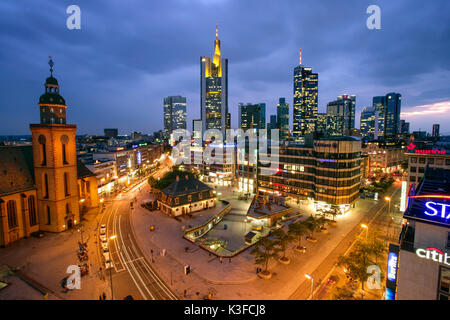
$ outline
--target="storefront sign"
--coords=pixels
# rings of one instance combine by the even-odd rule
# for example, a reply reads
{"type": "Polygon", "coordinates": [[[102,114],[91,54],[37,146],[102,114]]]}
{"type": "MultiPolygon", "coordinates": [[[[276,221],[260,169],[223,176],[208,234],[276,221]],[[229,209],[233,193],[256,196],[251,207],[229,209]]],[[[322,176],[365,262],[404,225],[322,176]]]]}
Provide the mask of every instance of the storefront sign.
{"type": "Polygon", "coordinates": [[[388,260],[387,269],[386,287],[386,291],[385,300],[395,300],[396,291],[397,283],[398,270],[399,260],[399,246],[391,243],[389,246],[388,260]]]}
{"type": "Polygon", "coordinates": [[[428,248],[426,249],[420,248],[416,250],[416,254],[421,258],[428,259],[426,260],[431,260],[448,265],[450,265],[450,255],[448,255],[446,251],[444,254],[444,252],[436,248],[428,248]]]}
{"type": "Polygon", "coordinates": [[[447,209],[445,208],[450,207],[450,205],[447,204],[430,201],[429,201],[425,203],[425,205],[429,210],[424,211],[425,215],[434,217],[435,216],[445,220],[450,219],[450,212],[448,215],[446,210],[447,209]]]}

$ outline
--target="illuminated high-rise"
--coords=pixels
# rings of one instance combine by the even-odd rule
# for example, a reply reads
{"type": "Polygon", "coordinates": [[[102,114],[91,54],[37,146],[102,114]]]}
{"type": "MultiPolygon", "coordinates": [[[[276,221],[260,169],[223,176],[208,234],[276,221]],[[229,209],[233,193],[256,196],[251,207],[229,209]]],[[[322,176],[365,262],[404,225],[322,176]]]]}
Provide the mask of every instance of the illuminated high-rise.
{"type": "Polygon", "coordinates": [[[329,102],[327,105],[328,129],[327,127],[328,134],[335,136],[339,136],[350,135],[350,133],[355,127],[355,117],[356,95],[343,95],[338,97],[336,101],[329,102]]]}
{"type": "Polygon", "coordinates": [[[225,129],[230,126],[231,120],[228,111],[228,59],[222,59],[221,56],[220,40],[218,38],[218,29],[216,26],[216,35],[213,58],[203,56],[200,58],[201,88],[201,95],[200,99],[201,105],[201,110],[202,130],[217,129],[221,131],[225,139],[225,129]]]}
{"type": "Polygon", "coordinates": [[[280,140],[284,140],[288,138],[289,136],[289,104],[286,103],[285,98],[279,98],[279,102],[277,106],[277,127],[279,130],[279,136],[280,140]]]}
{"type": "Polygon", "coordinates": [[[315,126],[318,109],[318,73],[313,73],[312,68],[303,66],[301,63],[301,56],[300,59],[300,64],[294,70],[294,75],[293,120],[293,134],[295,138],[315,131],[315,126]]]}
{"type": "Polygon", "coordinates": [[[164,99],[164,130],[165,138],[169,138],[172,132],[177,129],[187,129],[186,124],[186,97],[178,96],[170,96],[165,98],[164,99]]]}

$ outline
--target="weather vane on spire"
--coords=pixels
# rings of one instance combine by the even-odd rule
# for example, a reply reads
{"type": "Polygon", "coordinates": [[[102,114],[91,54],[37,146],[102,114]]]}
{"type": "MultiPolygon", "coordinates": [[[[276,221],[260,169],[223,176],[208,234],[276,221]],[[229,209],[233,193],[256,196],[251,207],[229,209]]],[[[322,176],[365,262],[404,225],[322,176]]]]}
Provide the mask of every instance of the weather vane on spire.
{"type": "Polygon", "coordinates": [[[49,56],[49,61],[48,63],[50,67],[51,76],[52,76],[54,63],[51,56],[49,56]]]}

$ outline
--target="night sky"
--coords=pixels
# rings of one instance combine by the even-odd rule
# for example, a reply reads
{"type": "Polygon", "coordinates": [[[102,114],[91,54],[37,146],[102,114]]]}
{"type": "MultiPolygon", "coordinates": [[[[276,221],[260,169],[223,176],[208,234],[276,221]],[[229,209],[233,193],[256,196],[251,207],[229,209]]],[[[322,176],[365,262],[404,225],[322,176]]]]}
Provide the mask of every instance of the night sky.
{"type": "Polygon", "coordinates": [[[53,55],[55,75],[61,87],[61,93],[68,105],[68,123],[78,124],[78,134],[102,134],[105,127],[119,128],[120,135],[136,131],[151,133],[163,128],[163,98],[170,95],[187,96],[188,129],[200,113],[200,55],[213,56],[216,22],[218,22],[223,57],[229,58],[229,109],[232,114],[232,126],[237,126],[238,102],[267,103],[266,117],[275,113],[278,97],[285,97],[290,106],[290,117],[292,122],[293,68],[298,64],[300,47],[303,52],[303,63],[319,73],[319,112],[325,112],[327,103],[343,93],[357,95],[356,125],[359,129],[359,114],[363,107],[371,105],[373,96],[396,92],[403,94],[402,117],[411,123],[411,130],[431,130],[432,123],[441,123],[441,133],[450,133],[450,24],[448,18],[450,4],[448,0],[419,1],[309,0],[169,0],[165,1],[43,0],[1,0],[0,6],[0,135],[29,133],[29,123],[39,123],[38,98],[44,91],[45,78],[49,76],[48,56],[53,55]],[[381,7],[381,30],[370,30],[366,27],[367,7],[375,3],[381,7]],[[81,30],[70,30],[66,28],[67,8],[71,3],[81,7],[81,30]]]}

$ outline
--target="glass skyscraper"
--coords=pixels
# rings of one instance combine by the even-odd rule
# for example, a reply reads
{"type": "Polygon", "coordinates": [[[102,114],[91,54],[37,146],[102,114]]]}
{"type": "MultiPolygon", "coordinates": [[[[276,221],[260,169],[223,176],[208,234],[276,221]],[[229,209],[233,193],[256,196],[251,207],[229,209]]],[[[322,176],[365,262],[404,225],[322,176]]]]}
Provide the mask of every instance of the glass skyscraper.
{"type": "Polygon", "coordinates": [[[254,104],[249,104],[245,105],[240,102],[238,106],[239,112],[239,128],[246,130],[253,128],[254,129],[266,129],[266,103],[254,104]]]}
{"type": "Polygon", "coordinates": [[[178,96],[171,96],[164,98],[164,135],[166,139],[169,138],[173,130],[180,129],[186,129],[186,97],[178,96]]]}
{"type": "Polygon", "coordinates": [[[201,105],[201,110],[202,130],[215,129],[222,131],[223,139],[225,139],[225,129],[230,126],[231,121],[230,116],[228,113],[228,60],[221,58],[220,40],[218,38],[218,30],[216,26],[216,35],[213,59],[205,56],[200,57],[201,95],[200,99],[201,105]]]}
{"type": "Polygon", "coordinates": [[[311,67],[305,67],[301,64],[294,68],[294,81],[293,114],[293,134],[296,138],[315,131],[315,126],[318,109],[318,73],[313,73],[311,67]]]}
{"type": "Polygon", "coordinates": [[[289,136],[289,104],[286,103],[285,98],[279,98],[279,102],[277,106],[277,127],[279,130],[279,139],[282,141],[288,138],[289,136]]]}
{"type": "Polygon", "coordinates": [[[378,132],[378,137],[391,138],[395,138],[401,131],[400,123],[401,103],[401,94],[395,93],[389,93],[385,96],[379,96],[373,97],[373,106],[375,110],[379,111],[378,132]]]}
{"type": "Polygon", "coordinates": [[[327,134],[334,136],[341,136],[350,135],[351,131],[355,128],[355,118],[356,96],[343,95],[338,97],[336,101],[329,102],[327,105],[327,111],[328,123],[327,134]]]}

